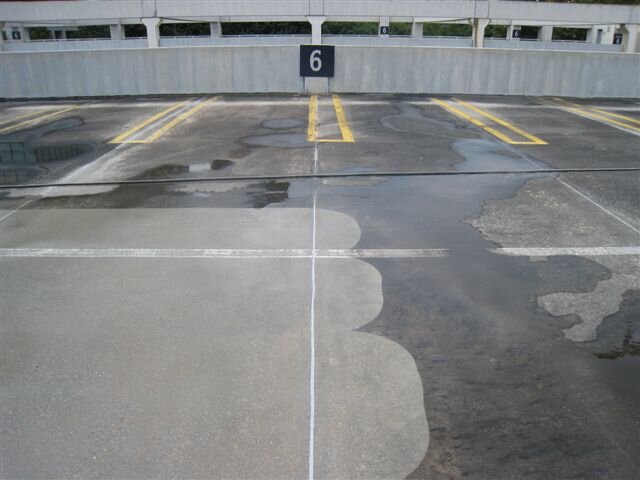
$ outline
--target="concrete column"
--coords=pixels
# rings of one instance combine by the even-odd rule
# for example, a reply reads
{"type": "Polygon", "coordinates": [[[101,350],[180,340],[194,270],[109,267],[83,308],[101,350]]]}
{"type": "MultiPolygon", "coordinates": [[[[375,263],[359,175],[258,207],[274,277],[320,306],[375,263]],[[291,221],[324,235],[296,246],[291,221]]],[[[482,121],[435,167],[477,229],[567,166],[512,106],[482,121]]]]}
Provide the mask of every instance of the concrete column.
{"type": "Polygon", "coordinates": [[[591,28],[587,30],[586,41],[586,42],[594,44],[598,44],[597,39],[599,27],[597,26],[592,26],[591,28]]]}
{"type": "Polygon", "coordinates": [[[28,35],[27,29],[25,29],[22,25],[18,24],[10,24],[5,26],[5,30],[7,37],[7,42],[23,42],[29,40],[28,35]],[[14,33],[18,34],[19,38],[14,38],[14,33]]]}
{"type": "Polygon", "coordinates": [[[322,25],[327,18],[323,16],[308,16],[307,19],[312,27],[312,37],[311,44],[318,45],[322,44],[322,25]]]}
{"type": "Polygon", "coordinates": [[[159,27],[162,22],[161,18],[154,17],[152,18],[142,18],[141,21],[145,25],[147,32],[148,47],[152,48],[156,48],[160,46],[160,36],[159,27]]]}
{"type": "Polygon", "coordinates": [[[545,26],[541,26],[538,30],[538,40],[545,42],[550,42],[552,41],[553,33],[553,26],[549,26],[547,25],[545,26]]]}
{"type": "Polygon", "coordinates": [[[4,23],[2,22],[0,22],[0,51],[4,50],[3,49],[4,43],[4,38],[2,34],[2,33],[4,30],[4,23]]]}
{"type": "Polygon", "coordinates": [[[210,36],[213,38],[218,38],[222,37],[222,32],[221,23],[219,22],[210,22],[210,36]]]}
{"type": "Polygon", "coordinates": [[[603,28],[604,32],[603,33],[602,42],[600,43],[605,44],[613,44],[614,32],[615,34],[616,26],[614,25],[608,25],[604,27],[603,28]]]}
{"type": "Polygon", "coordinates": [[[420,22],[413,22],[412,25],[412,38],[423,38],[424,36],[424,30],[423,28],[424,24],[420,22]]]}
{"type": "Polygon", "coordinates": [[[472,20],[472,25],[473,29],[472,32],[473,46],[477,48],[483,48],[485,30],[487,25],[489,24],[489,19],[476,18],[472,20]]]}
{"type": "Polygon", "coordinates": [[[120,40],[124,39],[124,29],[122,24],[114,24],[110,25],[110,38],[113,40],[120,40]]]}
{"type": "Polygon", "coordinates": [[[389,17],[380,17],[378,31],[379,37],[384,38],[389,38],[390,26],[390,22],[389,17]],[[386,27],[387,34],[382,33],[383,29],[382,27],[386,27]]]}
{"type": "Polygon", "coordinates": [[[628,53],[640,52],[640,50],[638,47],[638,32],[640,28],[640,25],[636,24],[625,24],[623,27],[624,36],[623,41],[623,52],[628,53]]]}
{"type": "Polygon", "coordinates": [[[520,38],[514,38],[514,30],[521,30],[521,26],[519,25],[515,25],[511,24],[508,26],[506,39],[509,40],[515,40],[519,42],[520,38]]]}

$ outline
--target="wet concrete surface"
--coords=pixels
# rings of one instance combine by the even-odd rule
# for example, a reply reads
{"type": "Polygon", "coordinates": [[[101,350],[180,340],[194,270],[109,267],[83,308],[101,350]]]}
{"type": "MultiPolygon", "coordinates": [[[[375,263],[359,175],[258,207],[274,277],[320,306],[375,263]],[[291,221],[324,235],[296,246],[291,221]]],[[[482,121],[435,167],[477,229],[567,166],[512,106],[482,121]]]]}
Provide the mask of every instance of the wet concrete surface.
{"type": "MultiPolygon", "coordinates": [[[[447,257],[318,260],[317,343],[316,478],[637,478],[640,422],[639,256],[562,255],[539,257],[500,255],[493,248],[626,247],[640,245],[640,173],[587,172],[557,175],[529,174],[190,183],[189,178],[251,174],[307,173],[314,170],[314,145],[306,143],[307,98],[301,97],[224,97],[153,144],[115,150],[104,142],[120,133],[112,122],[135,111],[139,122],[161,107],[135,109],[123,100],[93,132],[83,132],[97,111],[82,115],[83,126],[51,132],[50,141],[94,142],[97,160],[73,179],[180,179],[177,183],[1,192],[2,248],[310,248],[314,210],[338,214],[317,217],[318,248],[395,249],[446,249],[447,257]],[[590,325],[592,336],[567,334],[580,325],[590,325]]],[[[45,477],[54,475],[271,478],[307,476],[309,319],[310,260],[130,260],[2,258],[3,301],[3,464],[9,476],[45,477]],[[142,341],[146,352],[126,389],[106,388],[94,379],[114,372],[113,352],[133,350],[142,341]],[[200,339],[203,331],[220,336],[218,324],[241,329],[230,337],[239,346],[237,359],[216,342],[209,346],[200,339]],[[179,365],[181,394],[160,402],[144,395],[176,380],[167,365],[179,365]],[[69,400],[83,415],[55,420],[46,404],[63,406],[69,400]],[[130,315],[147,324],[148,336],[126,340],[130,315]],[[243,329],[250,324],[273,333],[273,350],[243,329]],[[102,321],[91,324],[110,339],[106,344],[80,325],[97,310],[102,321]],[[252,450],[254,462],[242,464],[230,444],[252,450]],[[145,428],[143,409],[153,404],[159,418],[145,428]],[[291,376],[274,367],[285,359],[278,352],[290,352],[291,376]],[[138,299],[129,312],[117,307],[129,291],[138,299]],[[246,347],[257,344],[269,360],[264,367],[246,347]],[[260,378],[243,369],[244,359],[263,372],[260,378]],[[144,390],[131,383],[140,372],[147,378],[144,390]],[[181,439],[170,448],[162,428],[181,439]],[[205,379],[202,372],[222,366],[227,370],[205,379]],[[106,279],[94,289],[88,279],[96,274],[106,279]],[[268,329],[270,324],[291,326],[287,332],[268,329]],[[192,343],[200,354],[184,358],[192,343]],[[39,444],[40,457],[23,444],[39,444]],[[211,324],[205,311],[221,312],[211,324]],[[93,341],[101,355],[88,353],[93,341]],[[138,403],[123,404],[130,394],[138,403]],[[262,320],[251,319],[252,308],[262,320]]],[[[429,97],[345,96],[341,99],[357,142],[318,144],[317,171],[529,170],[533,167],[639,166],[638,137],[548,106],[542,99],[491,97],[464,98],[548,141],[549,146],[508,146],[429,102],[429,97]]],[[[637,116],[633,102],[612,101],[593,104],[637,116]]],[[[62,178],[79,165],[70,161],[51,179],[62,178]]]]}

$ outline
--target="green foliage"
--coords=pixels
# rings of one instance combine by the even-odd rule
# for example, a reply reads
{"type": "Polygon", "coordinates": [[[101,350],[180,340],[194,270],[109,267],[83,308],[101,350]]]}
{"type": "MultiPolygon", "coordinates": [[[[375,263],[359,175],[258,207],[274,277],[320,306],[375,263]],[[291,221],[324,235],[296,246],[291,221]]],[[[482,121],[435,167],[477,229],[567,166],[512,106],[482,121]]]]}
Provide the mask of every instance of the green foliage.
{"type": "Polygon", "coordinates": [[[443,36],[470,37],[472,32],[472,27],[468,24],[455,24],[433,23],[426,23],[423,27],[424,36],[443,36]]]}
{"type": "Polygon", "coordinates": [[[522,26],[521,29],[521,37],[519,38],[526,39],[537,39],[539,27],[533,26],[522,26]]]}
{"type": "Polygon", "coordinates": [[[407,36],[411,35],[411,23],[390,23],[389,27],[389,31],[390,35],[400,35],[407,36]]]}
{"type": "Polygon", "coordinates": [[[248,23],[241,22],[237,23],[222,23],[222,35],[256,35],[293,34],[311,34],[311,25],[307,22],[252,22],[248,23]]]}
{"type": "Polygon", "coordinates": [[[552,39],[555,40],[563,40],[586,41],[587,31],[586,29],[571,28],[561,27],[554,27],[552,39]]]}
{"type": "Polygon", "coordinates": [[[125,38],[134,37],[147,37],[146,27],[141,24],[134,24],[128,25],[127,23],[124,27],[125,38]]]}
{"type": "Polygon", "coordinates": [[[171,24],[164,24],[160,25],[160,36],[210,36],[210,27],[209,23],[173,23],[171,24]]]}
{"type": "Polygon", "coordinates": [[[498,38],[506,38],[507,34],[507,25],[488,25],[485,30],[485,37],[498,38]]]}
{"type": "Polygon", "coordinates": [[[29,29],[29,35],[30,39],[35,40],[45,40],[53,38],[52,37],[51,33],[47,28],[43,27],[34,27],[29,29]]]}
{"type": "Polygon", "coordinates": [[[80,26],[77,30],[73,30],[67,31],[67,38],[73,39],[74,38],[110,38],[110,31],[109,26],[105,25],[93,25],[89,26],[80,26]]]}
{"type": "Polygon", "coordinates": [[[378,24],[374,22],[327,22],[323,24],[322,29],[324,34],[337,35],[377,35],[378,31],[378,24]]]}

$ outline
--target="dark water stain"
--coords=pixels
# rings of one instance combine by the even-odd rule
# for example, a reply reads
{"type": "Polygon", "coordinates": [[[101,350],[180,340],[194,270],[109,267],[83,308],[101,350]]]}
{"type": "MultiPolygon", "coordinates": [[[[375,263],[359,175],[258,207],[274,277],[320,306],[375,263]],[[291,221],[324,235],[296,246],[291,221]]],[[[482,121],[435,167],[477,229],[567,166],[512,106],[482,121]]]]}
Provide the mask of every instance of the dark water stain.
{"type": "Polygon", "coordinates": [[[486,138],[484,139],[465,139],[457,140],[452,143],[452,149],[466,160],[462,162],[454,164],[455,169],[461,171],[513,170],[521,170],[535,168],[531,163],[519,156],[505,149],[503,145],[491,139],[486,138]]]}
{"type": "Polygon", "coordinates": [[[303,126],[303,122],[299,119],[293,118],[279,118],[277,119],[272,119],[264,121],[261,125],[265,128],[272,129],[289,129],[303,126]]]}
{"type": "Polygon", "coordinates": [[[599,282],[607,280],[612,277],[612,273],[610,269],[588,258],[575,256],[552,256],[536,264],[538,275],[540,279],[537,295],[539,297],[559,292],[574,293],[584,293],[593,291],[597,286],[599,282]]]}
{"type": "MultiPolygon", "coordinates": [[[[619,311],[605,318],[598,328],[598,337],[596,341],[586,344],[590,350],[597,350],[594,354],[597,358],[609,360],[619,359],[628,356],[640,356],[640,290],[628,290],[623,296],[623,300],[619,311]]],[[[630,378],[636,387],[636,398],[640,398],[640,377],[630,378]]]]}
{"type": "Polygon", "coordinates": [[[49,170],[41,166],[33,165],[26,165],[4,164],[0,166],[0,185],[15,185],[24,183],[35,180],[47,174],[49,170]]]}
{"type": "Polygon", "coordinates": [[[477,137],[480,133],[465,125],[451,121],[445,121],[434,118],[426,114],[423,109],[417,106],[406,103],[397,103],[392,106],[397,110],[397,113],[381,117],[379,120],[380,125],[385,128],[400,132],[411,133],[415,133],[427,135],[432,135],[439,130],[443,133],[450,133],[456,131],[467,131],[477,137]]]}
{"type": "Polygon", "coordinates": [[[18,184],[25,183],[44,176],[48,173],[48,169],[34,166],[37,164],[59,162],[77,158],[95,152],[97,148],[95,144],[90,142],[56,143],[46,143],[46,137],[51,134],[63,130],[83,126],[84,120],[80,117],[67,117],[11,133],[2,137],[3,143],[11,145],[9,149],[3,148],[1,159],[4,168],[0,174],[0,184],[18,184]]]}
{"type": "Polygon", "coordinates": [[[273,134],[250,136],[242,138],[241,141],[247,145],[263,147],[282,148],[290,149],[301,148],[312,148],[313,143],[307,141],[307,137],[306,134],[296,133],[284,133],[280,134],[273,134]]]}
{"type": "Polygon", "coordinates": [[[235,162],[229,160],[221,159],[216,159],[211,162],[211,170],[218,171],[224,171],[231,168],[235,163],[235,162]]]}
{"type": "Polygon", "coordinates": [[[481,213],[484,201],[512,197],[532,175],[488,176],[476,177],[391,178],[377,186],[319,187],[318,208],[340,211],[357,219],[363,234],[356,248],[449,248],[449,258],[370,260],[382,275],[384,303],[379,317],[358,330],[387,337],[403,346],[414,358],[423,383],[425,404],[431,435],[429,452],[409,478],[519,478],[530,475],[540,478],[585,478],[599,472],[610,478],[629,478],[640,466],[640,461],[632,453],[639,444],[633,422],[639,421],[637,412],[610,404],[603,409],[607,388],[601,381],[601,360],[561,336],[562,323],[537,306],[537,292],[545,289],[548,276],[556,286],[566,280],[572,290],[587,290],[610,273],[586,261],[561,259],[546,265],[521,257],[500,256],[489,251],[495,247],[467,222],[481,213]],[[562,277],[558,270],[564,267],[578,269],[578,273],[562,277]]]}
{"type": "Polygon", "coordinates": [[[46,123],[37,125],[33,127],[15,132],[8,135],[4,138],[18,139],[31,143],[54,132],[79,127],[85,124],[83,117],[73,116],[59,119],[46,123]]]}
{"type": "Polygon", "coordinates": [[[186,180],[213,176],[214,171],[218,177],[228,175],[235,164],[233,161],[224,159],[217,159],[210,162],[206,162],[188,165],[182,164],[169,164],[161,165],[148,169],[133,177],[132,180],[174,179],[182,179],[186,180]]]}
{"type": "Polygon", "coordinates": [[[290,182],[284,181],[268,181],[254,184],[248,189],[247,193],[251,198],[253,208],[263,208],[274,203],[281,203],[285,201],[289,198],[288,194],[290,185],[290,182]]]}
{"type": "Polygon", "coordinates": [[[57,144],[37,145],[33,146],[36,162],[41,163],[60,161],[71,159],[88,153],[94,153],[96,150],[96,145],[92,143],[87,142],[83,143],[75,143],[57,144]]]}

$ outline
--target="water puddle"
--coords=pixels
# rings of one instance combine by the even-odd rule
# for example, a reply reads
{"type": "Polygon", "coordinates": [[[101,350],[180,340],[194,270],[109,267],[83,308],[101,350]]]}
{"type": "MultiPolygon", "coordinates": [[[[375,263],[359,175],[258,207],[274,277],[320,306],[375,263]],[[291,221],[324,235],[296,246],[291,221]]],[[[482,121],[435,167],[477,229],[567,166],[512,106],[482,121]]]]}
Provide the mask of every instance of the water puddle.
{"type": "Polygon", "coordinates": [[[307,141],[307,135],[300,133],[283,133],[281,134],[272,134],[252,136],[245,137],[241,141],[247,145],[263,147],[282,148],[292,149],[297,148],[311,148],[313,144],[307,141]]]}
{"type": "Polygon", "coordinates": [[[298,119],[292,118],[282,118],[278,119],[271,119],[262,123],[263,128],[274,129],[287,129],[299,127],[303,126],[304,122],[298,119]]]}
{"type": "Polygon", "coordinates": [[[535,167],[525,159],[507,150],[500,144],[495,141],[487,139],[462,139],[452,142],[452,149],[466,160],[452,166],[459,171],[516,170],[530,170],[535,167]]]}
{"type": "Polygon", "coordinates": [[[423,109],[414,105],[403,103],[393,105],[399,111],[397,113],[380,118],[380,124],[384,127],[396,131],[408,133],[416,133],[434,136],[438,136],[434,132],[434,126],[441,130],[445,133],[462,129],[452,121],[442,121],[425,115],[423,109]]]}

